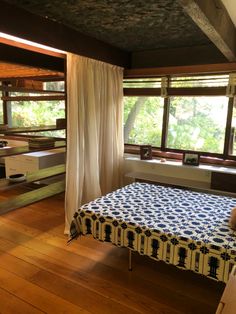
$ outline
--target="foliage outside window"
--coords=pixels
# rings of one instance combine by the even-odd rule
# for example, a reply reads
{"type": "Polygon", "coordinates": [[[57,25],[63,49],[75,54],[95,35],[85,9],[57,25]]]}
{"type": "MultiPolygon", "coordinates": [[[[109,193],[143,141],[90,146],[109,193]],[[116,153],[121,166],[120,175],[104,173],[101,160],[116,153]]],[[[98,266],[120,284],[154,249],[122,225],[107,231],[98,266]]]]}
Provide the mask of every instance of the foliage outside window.
{"type": "MultiPolygon", "coordinates": [[[[51,126],[56,126],[56,119],[65,118],[65,100],[56,100],[57,96],[63,95],[64,89],[64,81],[56,81],[54,82],[44,82],[43,85],[43,93],[39,93],[35,91],[28,92],[24,91],[18,91],[10,92],[9,95],[10,99],[7,103],[8,107],[8,123],[11,128],[16,128],[33,127],[37,128],[51,126]],[[40,101],[40,96],[47,98],[40,101]]],[[[40,135],[47,136],[60,137],[65,138],[65,130],[54,130],[52,131],[34,132],[26,133],[24,134],[33,135],[40,135]]]]}
{"type": "MultiPolygon", "coordinates": [[[[12,128],[20,127],[47,126],[56,125],[56,118],[65,118],[65,106],[64,101],[11,101],[11,106],[12,128]]],[[[48,131],[43,135],[52,136],[61,136],[65,133],[59,130],[57,131],[48,131]]]]}
{"type": "Polygon", "coordinates": [[[228,97],[170,97],[169,121],[168,125],[167,148],[198,151],[223,154],[228,103],[228,97]]]}
{"type": "Polygon", "coordinates": [[[232,121],[231,136],[230,134],[231,138],[231,141],[230,141],[232,144],[232,155],[236,156],[236,102],[234,102],[233,113],[232,121]]]}
{"type": "Polygon", "coordinates": [[[161,97],[125,97],[124,126],[124,139],[126,143],[133,144],[150,144],[158,147],[161,143],[162,121],[164,102],[161,97]]]}
{"type": "Polygon", "coordinates": [[[3,103],[1,99],[0,102],[0,124],[3,124],[4,120],[3,122],[3,103]]]}
{"type": "Polygon", "coordinates": [[[142,83],[142,79],[126,79],[124,83],[124,93],[127,97],[124,98],[124,138],[126,144],[134,144],[138,145],[149,144],[161,150],[176,152],[188,151],[199,152],[205,155],[227,158],[230,158],[230,143],[226,138],[230,132],[233,143],[232,155],[236,155],[236,141],[233,132],[236,126],[236,105],[233,110],[232,125],[228,122],[229,108],[229,98],[225,96],[229,74],[219,75],[200,75],[181,77],[174,76],[168,78],[167,97],[164,98],[160,97],[162,91],[160,83],[162,78],[149,80],[145,79],[142,83]]]}

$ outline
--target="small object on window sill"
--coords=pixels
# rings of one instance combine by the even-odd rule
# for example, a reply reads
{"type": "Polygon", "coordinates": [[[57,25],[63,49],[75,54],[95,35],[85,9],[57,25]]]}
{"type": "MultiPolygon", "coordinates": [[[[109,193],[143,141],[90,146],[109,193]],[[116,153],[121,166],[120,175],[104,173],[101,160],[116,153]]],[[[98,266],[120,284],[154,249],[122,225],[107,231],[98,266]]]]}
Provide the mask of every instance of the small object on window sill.
{"type": "Polygon", "coordinates": [[[140,145],[140,159],[143,160],[151,160],[152,158],[152,146],[150,145],[140,145]]]}
{"type": "Polygon", "coordinates": [[[21,182],[26,180],[26,175],[24,174],[12,174],[14,175],[10,175],[8,178],[10,182],[21,182]]]}
{"type": "Polygon", "coordinates": [[[166,160],[165,158],[161,158],[160,161],[161,162],[163,163],[167,161],[166,160]]]}
{"type": "Polygon", "coordinates": [[[56,119],[56,127],[59,128],[65,128],[66,126],[66,119],[64,118],[60,118],[56,119]]]}

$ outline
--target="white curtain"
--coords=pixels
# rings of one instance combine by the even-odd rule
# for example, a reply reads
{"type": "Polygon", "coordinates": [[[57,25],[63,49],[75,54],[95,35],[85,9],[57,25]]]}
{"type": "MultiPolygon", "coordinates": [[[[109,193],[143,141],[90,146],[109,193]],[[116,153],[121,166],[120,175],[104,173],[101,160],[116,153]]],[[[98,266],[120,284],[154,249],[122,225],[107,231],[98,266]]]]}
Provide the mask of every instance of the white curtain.
{"type": "Polygon", "coordinates": [[[81,205],[121,186],[122,174],[123,152],[123,90],[122,86],[123,74],[122,68],[76,55],[68,53],[67,58],[67,94],[68,98],[67,109],[67,156],[66,179],[65,216],[66,216],[65,233],[68,234],[70,224],[74,213],[81,205]]]}

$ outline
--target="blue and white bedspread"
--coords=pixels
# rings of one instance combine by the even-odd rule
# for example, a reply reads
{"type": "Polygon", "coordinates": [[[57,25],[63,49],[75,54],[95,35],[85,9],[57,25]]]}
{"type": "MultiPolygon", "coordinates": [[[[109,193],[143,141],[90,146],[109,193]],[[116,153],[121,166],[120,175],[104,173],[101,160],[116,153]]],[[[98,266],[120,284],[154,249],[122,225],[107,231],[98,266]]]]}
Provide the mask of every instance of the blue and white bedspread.
{"type": "Polygon", "coordinates": [[[229,226],[229,220],[231,209],[236,206],[236,198],[209,194],[174,188],[142,183],[134,183],[82,206],[75,215],[71,225],[71,236],[75,237],[76,233],[91,234],[98,240],[110,242],[118,246],[129,248],[157,260],[162,260],[183,269],[188,269],[220,281],[227,281],[231,270],[236,261],[236,233],[229,226]]]}

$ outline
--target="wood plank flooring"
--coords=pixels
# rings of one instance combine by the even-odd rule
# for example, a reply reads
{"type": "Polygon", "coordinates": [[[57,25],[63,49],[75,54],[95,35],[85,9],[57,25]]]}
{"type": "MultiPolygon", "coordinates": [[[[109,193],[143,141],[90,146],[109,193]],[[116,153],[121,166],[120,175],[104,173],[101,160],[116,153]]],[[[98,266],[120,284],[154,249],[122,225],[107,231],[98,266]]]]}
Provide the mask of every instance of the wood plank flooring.
{"type": "MultiPolygon", "coordinates": [[[[67,237],[63,235],[64,225],[64,196],[60,194],[23,208],[18,209],[0,216],[0,314],[17,313],[66,313],[70,314],[77,313],[113,314],[124,313],[188,314],[214,314],[224,288],[224,285],[196,274],[179,270],[173,266],[154,261],[146,257],[133,254],[133,271],[128,272],[128,253],[126,249],[117,248],[111,244],[99,242],[90,237],[84,237],[66,246],[67,237]]],[[[17,190],[1,192],[0,200],[4,200],[22,191],[22,187],[17,190]]]]}

